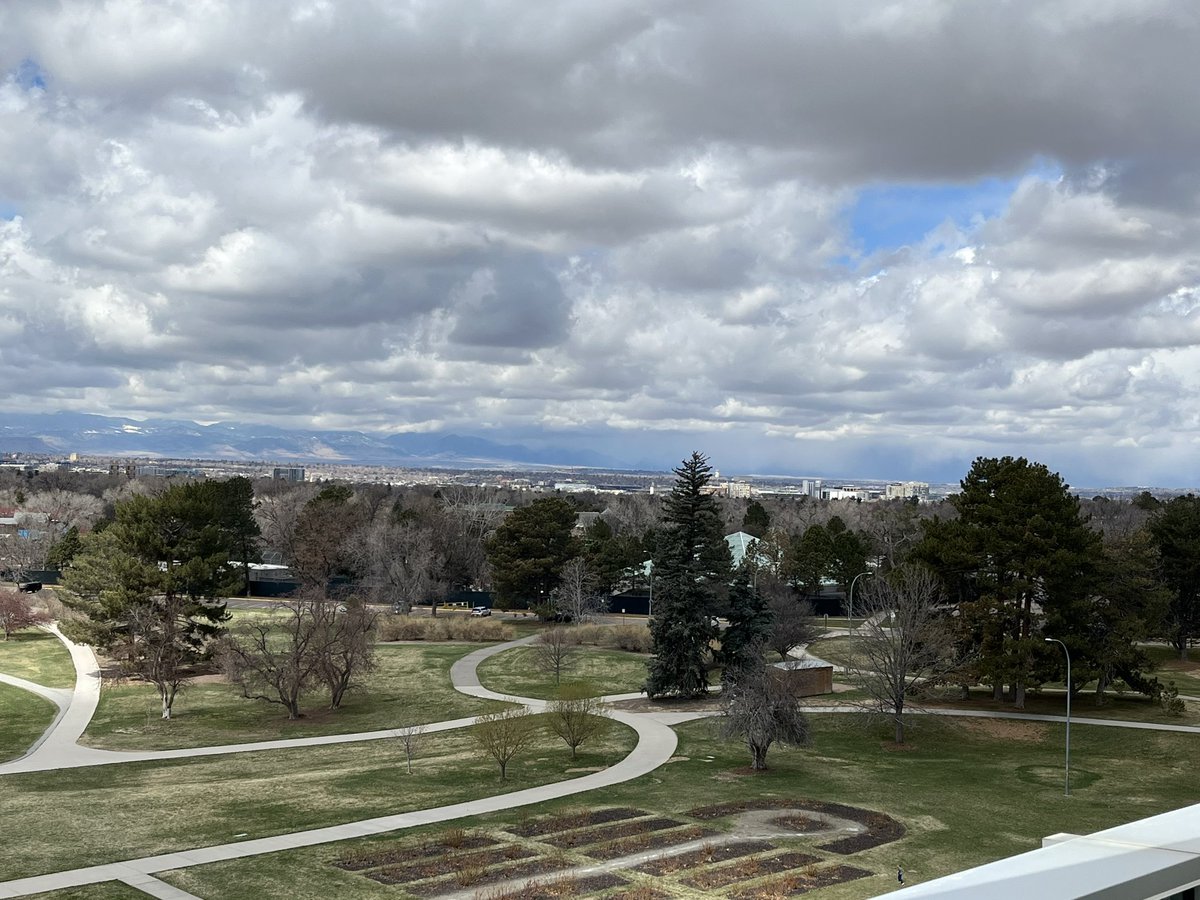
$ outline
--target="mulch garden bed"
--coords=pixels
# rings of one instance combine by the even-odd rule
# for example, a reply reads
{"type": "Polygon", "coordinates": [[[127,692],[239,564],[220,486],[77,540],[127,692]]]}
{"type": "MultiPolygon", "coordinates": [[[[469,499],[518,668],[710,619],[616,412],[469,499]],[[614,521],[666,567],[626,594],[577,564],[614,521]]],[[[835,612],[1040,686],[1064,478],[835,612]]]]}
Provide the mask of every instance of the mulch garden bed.
{"type": "Polygon", "coordinates": [[[899,839],[906,833],[902,823],[883,813],[831,802],[776,798],[767,799],[738,801],[696,808],[687,813],[690,817],[704,820],[718,818],[758,809],[799,809],[823,814],[856,822],[867,827],[866,832],[841,838],[819,846],[816,849],[847,855],[886,844],[899,839]]]}
{"type": "Polygon", "coordinates": [[[629,836],[607,844],[589,848],[583,852],[594,859],[607,860],[615,859],[648,850],[658,849],[692,841],[715,836],[720,833],[700,826],[690,826],[682,830],[661,832],[652,834],[629,836]]]}
{"type": "Polygon", "coordinates": [[[703,890],[719,889],[735,883],[787,872],[819,862],[820,858],[809,854],[798,852],[789,852],[775,856],[758,857],[735,864],[701,872],[682,880],[683,884],[703,890]]]}
{"type": "Polygon", "coordinates": [[[495,848],[482,851],[462,854],[445,854],[424,858],[404,864],[387,866],[370,874],[371,878],[384,884],[399,884],[456,873],[461,874],[485,869],[502,860],[518,860],[536,856],[536,851],[515,845],[508,845],[502,848],[495,848]]]}
{"type": "Polygon", "coordinates": [[[798,814],[781,816],[771,820],[771,823],[781,828],[797,833],[804,833],[820,831],[827,829],[827,824],[820,820],[798,814]]]}
{"type": "Polygon", "coordinates": [[[664,856],[634,867],[635,871],[656,876],[668,875],[678,871],[727,861],[756,853],[766,852],[776,849],[771,843],[763,841],[746,841],[748,842],[721,844],[671,856],[664,856]]]}
{"type": "Polygon", "coordinates": [[[639,835],[649,832],[678,827],[687,823],[664,817],[651,817],[632,821],[618,822],[608,825],[585,830],[556,834],[542,838],[541,842],[560,848],[572,848],[609,841],[616,838],[639,835]]]}
{"type": "Polygon", "coordinates": [[[876,812],[871,812],[857,820],[868,827],[869,831],[856,835],[848,836],[819,846],[818,849],[843,855],[848,855],[883,845],[899,839],[906,833],[902,824],[889,816],[876,812]]]}
{"type": "Polygon", "coordinates": [[[541,857],[527,861],[504,865],[478,866],[459,870],[453,875],[417,885],[405,884],[405,891],[420,897],[435,897],[469,888],[478,888],[497,883],[517,879],[532,879],[538,876],[551,875],[561,870],[573,867],[575,863],[565,858],[553,857],[541,857]]]}
{"type": "Polygon", "coordinates": [[[532,881],[518,888],[502,892],[486,894],[487,900],[558,900],[591,892],[604,890],[626,883],[624,879],[613,873],[603,873],[583,878],[563,876],[545,881],[532,881]]]}
{"type": "Polygon", "coordinates": [[[771,900],[799,896],[813,890],[851,881],[872,875],[873,873],[847,865],[838,865],[820,869],[810,873],[798,873],[761,885],[736,891],[730,895],[731,900],[771,900]]]}
{"type": "Polygon", "coordinates": [[[428,857],[441,857],[454,850],[470,850],[493,846],[499,843],[498,839],[485,835],[472,834],[452,839],[452,843],[447,843],[445,839],[439,840],[428,840],[412,844],[358,851],[343,856],[331,862],[335,867],[349,871],[356,871],[418,860],[428,857]]]}
{"type": "Polygon", "coordinates": [[[531,838],[552,833],[645,816],[650,813],[632,808],[609,808],[570,814],[564,814],[542,819],[533,820],[505,830],[510,833],[527,838],[531,838]]]}
{"type": "Polygon", "coordinates": [[[605,898],[605,900],[672,900],[673,895],[657,889],[644,886],[640,886],[618,893],[605,898]]]}

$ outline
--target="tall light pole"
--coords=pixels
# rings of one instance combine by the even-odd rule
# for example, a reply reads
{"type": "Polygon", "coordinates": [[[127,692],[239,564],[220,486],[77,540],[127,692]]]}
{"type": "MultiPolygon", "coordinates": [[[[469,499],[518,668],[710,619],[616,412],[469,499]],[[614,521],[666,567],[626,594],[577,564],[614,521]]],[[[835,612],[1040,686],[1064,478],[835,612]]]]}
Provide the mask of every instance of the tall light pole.
{"type": "Polygon", "coordinates": [[[1071,705],[1071,665],[1069,651],[1065,643],[1059,639],[1045,638],[1046,642],[1058,643],[1063,649],[1066,656],[1067,670],[1066,689],[1066,740],[1065,763],[1065,797],[1070,795],[1070,727],[1071,705]]]}
{"type": "Polygon", "coordinates": [[[854,576],[851,582],[848,597],[848,612],[850,629],[854,629],[853,614],[853,600],[854,586],[858,579],[864,576],[872,576],[874,573],[870,571],[865,571],[854,576]]]}
{"type": "Polygon", "coordinates": [[[648,563],[649,596],[648,605],[648,619],[653,617],[653,562],[652,558],[648,563]]]}

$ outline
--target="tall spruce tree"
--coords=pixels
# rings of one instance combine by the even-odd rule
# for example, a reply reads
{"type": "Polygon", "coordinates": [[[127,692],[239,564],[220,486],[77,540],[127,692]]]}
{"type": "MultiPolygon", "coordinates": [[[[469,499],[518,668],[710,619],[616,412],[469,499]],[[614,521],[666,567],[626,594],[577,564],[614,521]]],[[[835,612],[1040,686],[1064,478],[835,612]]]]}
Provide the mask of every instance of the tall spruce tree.
{"type": "Polygon", "coordinates": [[[706,655],[717,633],[715,617],[724,610],[732,569],[731,555],[723,535],[722,518],[715,500],[705,489],[713,473],[706,457],[696,451],[675,470],[676,481],[664,504],[664,520],[655,561],[655,614],[651,622],[653,652],[645,689],[650,697],[676,696],[694,697],[707,691],[706,655]]]}
{"type": "Polygon", "coordinates": [[[764,649],[771,635],[774,617],[771,609],[752,581],[749,573],[744,567],[739,570],[730,590],[727,617],[728,625],[721,634],[722,683],[726,685],[737,682],[744,673],[762,669],[764,649]]]}

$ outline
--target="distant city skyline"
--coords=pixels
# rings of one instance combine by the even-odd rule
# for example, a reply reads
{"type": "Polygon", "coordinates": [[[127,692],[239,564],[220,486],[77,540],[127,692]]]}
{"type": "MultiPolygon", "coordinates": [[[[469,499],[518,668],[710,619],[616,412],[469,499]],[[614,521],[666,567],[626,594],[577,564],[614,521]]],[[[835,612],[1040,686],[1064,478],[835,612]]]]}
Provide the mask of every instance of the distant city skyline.
{"type": "Polygon", "coordinates": [[[65,412],[383,434],[460,435],[660,467],[701,448],[726,469],[868,474],[940,482],[959,479],[976,456],[1020,455],[1044,463],[1074,484],[1186,485],[1200,482],[1200,89],[1194,70],[1200,14],[1187,0],[1009,3],[748,0],[744,3],[524,0],[399,4],[228,0],[174,5],[70,0],[0,5],[0,407],[19,414],[65,412]]]}

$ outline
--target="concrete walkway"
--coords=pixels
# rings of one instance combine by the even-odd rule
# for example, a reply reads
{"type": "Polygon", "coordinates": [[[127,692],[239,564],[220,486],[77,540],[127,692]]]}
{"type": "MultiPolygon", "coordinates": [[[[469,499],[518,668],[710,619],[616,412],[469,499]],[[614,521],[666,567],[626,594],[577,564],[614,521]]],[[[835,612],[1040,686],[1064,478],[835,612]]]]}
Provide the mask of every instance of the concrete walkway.
{"type": "MultiPolygon", "coordinates": [[[[653,771],[670,759],[677,746],[677,737],[668,725],[701,717],[703,713],[634,713],[612,710],[610,717],[636,730],[639,742],[626,758],[611,767],[579,778],[447,806],[369,819],[346,824],[60,872],[0,883],[0,898],[20,897],[28,894],[118,880],[150,893],[148,877],[158,872],[259,855],[436,823],[534,804],[629,781],[653,771]]],[[[479,684],[477,665],[490,656],[529,642],[524,639],[473,652],[453,666],[451,674],[453,685],[465,693],[490,699],[513,699],[535,709],[545,708],[545,701],[495,694],[479,684]]],[[[473,718],[427,726],[427,732],[472,724],[473,718]]],[[[201,755],[195,751],[168,751],[174,757],[201,755]]],[[[342,742],[355,736],[333,736],[342,742]]],[[[185,893],[161,896],[188,897],[185,893]]]]}
{"type": "MultiPolygon", "coordinates": [[[[447,806],[373,818],[345,824],[35,876],[0,883],[0,899],[118,880],[154,896],[184,900],[192,896],[152,877],[155,873],[350,839],[500,811],[543,802],[622,783],[650,773],[668,761],[677,747],[677,738],[670,726],[708,716],[711,712],[636,712],[609,710],[610,717],[634,729],[639,742],[626,758],[609,768],[569,780],[447,806]]],[[[98,699],[98,680],[94,656],[72,650],[78,675],[76,688],[58,726],[49,730],[41,748],[23,760],[0,767],[0,773],[144,760],[159,760],[395,737],[395,730],[183,750],[130,753],[92,750],[75,744],[95,708],[88,680],[93,678],[98,699]],[[33,768],[10,768],[37,759],[33,768]]],[[[451,679],[455,689],[478,698],[520,703],[532,710],[544,709],[547,701],[497,693],[481,686],[477,666],[489,657],[532,642],[532,637],[476,650],[452,665],[451,679]]],[[[924,714],[974,718],[1011,719],[1056,723],[1066,721],[1059,716],[960,709],[922,710],[924,714]]],[[[1078,724],[1200,734],[1200,727],[1073,717],[1078,724]]],[[[475,722],[474,717],[426,725],[426,733],[465,727],[475,722]]],[[[862,712],[859,706],[813,706],[805,711],[816,713],[862,712]]],[[[606,700],[635,699],[642,694],[616,694],[606,700]]]]}

